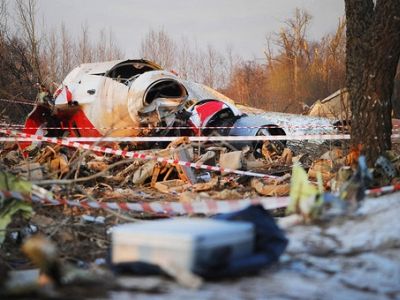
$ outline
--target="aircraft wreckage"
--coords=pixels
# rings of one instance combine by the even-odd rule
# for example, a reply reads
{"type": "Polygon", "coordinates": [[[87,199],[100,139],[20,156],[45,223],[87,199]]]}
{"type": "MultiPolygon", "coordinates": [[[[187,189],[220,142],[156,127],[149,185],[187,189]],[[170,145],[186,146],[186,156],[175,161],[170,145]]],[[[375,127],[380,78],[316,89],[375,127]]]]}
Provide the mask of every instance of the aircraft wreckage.
{"type": "MultiPolygon", "coordinates": [[[[279,113],[268,113],[254,114],[246,113],[235,105],[233,100],[207,86],[183,79],[150,61],[140,59],[138,60],[120,60],[107,62],[82,64],[70,72],[54,94],[49,104],[38,104],[28,117],[25,126],[25,133],[36,134],[38,129],[46,127],[61,128],[48,130],[44,133],[49,136],[92,137],[172,136],[216,135],[229,136],[246,136],[298,134],[310,133],[308,127],[320,129],[332,126],[331,120],[279,113]]],[[[249,143],[238,141],[235,146],[239,148],[249,143]]],[[[259,146],[260,142],[252,144],[255,148],[259,146]]]]}

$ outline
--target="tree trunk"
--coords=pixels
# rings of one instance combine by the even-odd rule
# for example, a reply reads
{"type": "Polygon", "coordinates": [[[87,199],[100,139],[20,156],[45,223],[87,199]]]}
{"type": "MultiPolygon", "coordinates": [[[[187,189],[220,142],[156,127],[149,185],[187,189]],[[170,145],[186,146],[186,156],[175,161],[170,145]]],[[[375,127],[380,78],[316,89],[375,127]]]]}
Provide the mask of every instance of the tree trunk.
{"type": "Polygon", "coordinates": [[[396,71],[400,53],[400,0],[377,0],[375,6],[373,0],[345,0],[347,25],[346,85],[349,91],[351,105],[352,119],[351,141],[353,146],[362,150],[371,165],[382,152],[391,148],[391,137],[392,129],[391,116],[392,110],[391,99],[396,71]]]}

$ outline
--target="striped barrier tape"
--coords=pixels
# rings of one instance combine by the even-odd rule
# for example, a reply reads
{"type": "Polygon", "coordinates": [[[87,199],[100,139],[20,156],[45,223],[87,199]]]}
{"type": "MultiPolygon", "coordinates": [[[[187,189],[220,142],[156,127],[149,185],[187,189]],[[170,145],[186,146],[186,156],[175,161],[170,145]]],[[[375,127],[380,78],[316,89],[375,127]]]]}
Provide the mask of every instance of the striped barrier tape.
{"type": "MultiPolygon", "coordinates": [[[[143,212],[148,213],[170,215],[168,216],[176,215],[199,214],[211,215],[219,213],[230,213],[245,208],[250,205],[261,204],[265,209],[270,210],[287,207],[290,202],[290,197],[260,197],[251,199],[231,200],[207,200],[187,202],[137,202],[133,203],[129,202],[110,202],[88,201],[65,200],[65,199],[58,200],[53,198],[12,191],[6,191],[4,190],[0,192],[0,199],[7,199],[11,198],[23,201],[43,204],[56,205],[64,205],[86,209],[105,209],[118,210],[130,212],[143,212]]],[[[396,192],[400,190],[400,184],[372,189],[366,191],[366,196],[377,196],[386,193],[396,192]]]]}
{"type": "MultiPolygon", "coordinates": [[[[268,178],[279,178],[276,176],[252,172],[236,170],[207,165],[201,165],[194,163],[164,158],[146,154],[130,151],[120,150],[116,150],[109,148],[85,144],[81,144],[76,142],[72,142],[64,139],[52,138],[22,133],[9,130],[0,129],[0,132],[8,135],[16,135],[18,138],[9,138],[14,141],[17,139],[25,139],[37,141],[43,141],[55,144],[65,145],[65,146],[105,153],[114,154],[120,156],[149,160],[155,160],[159,162],[164,162],[172,164],[176,164],[197,169],[204,169],[210,171],[224,172],[250,176],[268,178]]],[[[366,196],[375,195],[392,192],[400,190],[400,184],[394,185],[371,189],[366,191],[366,196]]]]}
{"type": "Polygon", "coordinates": [[[290,201],[289,197],[262,197],[250,199],[232,200],[207,200],[188,202],[137,202],[133,203],[129,202],[109,202],[89,201],[57,200],[52,198],[40,197],[13,191],[3,191],[0,191],[0,198],[7,199],[11,198],[23,201],[43,204],[58,205],[66,205],[74,207],[78,207],[84,209],[104,209],[119,210],[129,212],[142,212],[156,214],[162,214],[171,216],[176,215],[199,214],[212,215],[220,213],[230,213],[245,208],[250,205],[261,204],[265,209],[270,210],[287,207],[290,201]]]}
{"type": "Polygon", "coordinates": [[[371,189],[366,191],[366,195],[369,196],[378,196],[382,194],[391,193],[396,191],[400,191],[400,184],[396,184],[394,185],[386,186],[378,188],[371,189]]]}
{"type": "MultiPolygon", "coordinates": [[[[149,130],[181,130],[194,129],[198,130],[217,129],[249,129],[274,128],[297,129],[305,129],[303,130],[311,129],[320,129],[331,130],[323,133],[328,134],[336,130],[340,131],[341,126],[325,125],[318,126],[316,125],[303,125],[299,126],[282,124],[278,125],[252,126],[215,126],[211,127],[207,126],[201,127],[187,127],[182,126],[162,127],[151,127],[153,128],[145,127],[101,127],[97,128],[93,127],[33,127],[27,127],[23,125],[9,124],[0,124],[0,128],[5,129],[17,129],[22,130],[26,129],[31,130],[36,130],[40,129],[45,130],[67,130],[71,129],[82,130],[108,130],[112,131],[121,130],[136,130],[140,131],[149,130]]],[[[393,125],[392,131],[396,132],[400,131],[400,125],[393,125]]]]}
{"type": "MultiPolygon", "coordinates": [[[[265,141],[269,140],[271,141],[278,140],[280,141],[285,140],[289,141],[293,140],[298,141],[313,140],[317,141],[326,140],[349,140],[352,136],[349,134],[315,134],[305,135],[282,135],[260,136],[187,136],[187,139],[191,142],[203,142],[212,141],[216,142],[221,141],[265,141]]],[[[162,137],[77,137],[63,138],[62,140],[70,142],[168,142],[175,141],[183,136],[164,136],[162,137]]],[[[27,134],[22,136],[23,133],[17,133],[18,137],[0,137],[0,142],[26,142],[45,141],[46,137],[27,134]]],[[[400,139],[400,134],[392,134],[392,140],[400,139]]],[[[10,130],[0,128],[0,134],[10,130]]]]}
{"type": "MultiPolygon", "coordinates": [[[[191,142],[206,142],[239,141],[271,141],[278,140],[299,141],[312,140],[316,141],[327,140],[348,140],[352,137],[348,134],[318,134],[316,135],[284,135],[262,136],[187,136],[187,139],[191,142]]],[[[73,142],[172,142],[182,137],[172,136],[165,136],[163,137],[79,137],[63,138],[64,141],[73,142]]],[[[37,138],[37,136],[26,137],[0,137],[0,142],[29,142],[44,141],[45,137],[37,138]]],[[[392,139],[395,140],[400,138],[400,134],[392,134],[392,139]]],[[[5,131],[0,128],[0,133],[5,131]]]]}
{"type": "MultiPolygon", "coordinates": [[[[115,130],[123,130],[127,129],[138,130],[156,130],[187,129],[201,129],[199,130],[208,129],[250,129],[273,128],[280,128],[282,127],[296,129],[319,129],[324,128],[333,130],[334,126],[332,125],[296,125],[278,124],[273,125],[255,126],[205,126],[201,127],[187,126],[174,126],[164,127],[162,126],[154,127],[101,127],[97,128],[93,127],[73,127],[70,129],[87,130],[108,130],[106,129],[115,130]]],[[[2,123],[4,124],[0,124],[0,127],[8,128],[13,127],[21,129],[48,129],[52,130],[63,129],[65,130],[70,128],[66,127],[25,127],[24,125],[14,124],[6,124],[2,123]]],[[[339,128],[342,126],[335,126],[339,128]]]]}
{"type": "Polygon", "coordinates": [[[49,143],[63,145],[69,147],[103,153],[126,157],[130,158],[148,160],[153,160],[161,163],[165,163],[198,169],[203,169],[209,171],[214,171],[224,173],[231,173],[235,174],[255,177],[268,178],[278,178],[277,176],[247,171],[237,170],[208,165],[200,164],[177,160],[178,159],[169,159],[148,154],[131,151],[121,150],[113,150],[115,149],[99,146],[86,144],[82,144],[77,142],[72,142],[65,139],[53,138],[29,134],[23,133],[18,132],[10,130],[0,129],[0,133],[3,133],[7,135],[13,135],[19,138],[32,138],[36,141],[48,142],[49,143]]]}
{"type": "MultiPolygon", "coordinates": [[[[317,134],[315,135],[284,135],[262,136],[189,136],[187,137],[190,142],[203,142],[212,141],[216,142],[221,141],[255,141],[278,140],[346,140],[350,139],[350,135],[345,135],[335,134],[331,135],[325,134],[317,134]]],[[[165,136],[161,137],[79,137],[63,138],[63,140],[71,142],[170,142],[182,138],[179,136],[165,136]]],[[[6,138],[0,136],[0,142],[23,141],[39,141],[35,135],[30,137],[6,138]]],[[[6,130],[0,129],[1,132],[6,130]]],[[[43,141],[43,138],[39,139],[43,141]]]]}

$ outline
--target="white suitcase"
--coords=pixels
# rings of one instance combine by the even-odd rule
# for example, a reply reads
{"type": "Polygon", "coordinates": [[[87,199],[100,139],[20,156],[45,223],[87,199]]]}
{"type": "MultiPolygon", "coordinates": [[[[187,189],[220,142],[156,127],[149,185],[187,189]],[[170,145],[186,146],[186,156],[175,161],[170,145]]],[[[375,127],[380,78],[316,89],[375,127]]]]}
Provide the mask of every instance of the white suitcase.
{"type": "Polygon", "coordinates": [[[112,263],[115,264],[139,262],[144,262],[162,266],[168,264],[173,265],[178,268],[194,272],[203,265],[215,260],[216,253],[226,253],[228,260],[247,256],[251,254],[253,250],[254,237],[253,226],[251,223],[243,222],[235,222],[207,219],[196,219],[181,218],[174,219],[150,221],[145,223],[125,224],[114,227],[112,231],[112,263]]]}

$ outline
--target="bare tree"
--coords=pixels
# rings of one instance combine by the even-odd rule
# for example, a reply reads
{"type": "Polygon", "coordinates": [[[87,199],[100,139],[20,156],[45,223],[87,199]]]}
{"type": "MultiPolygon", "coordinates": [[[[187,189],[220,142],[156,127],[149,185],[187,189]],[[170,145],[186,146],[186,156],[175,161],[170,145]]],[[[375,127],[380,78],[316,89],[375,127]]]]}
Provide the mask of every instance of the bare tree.
{"type": "Polygon", "coordinates": [[[328,65],[331,72],[330,73],[327,66],[326,69],[330,76],[327,77],[327,86],[329,91],[335,90],[344,85],[343,77],[344,71],[345,62],[346,42],[346,37],[345,33],[346,29],[346,23],[344,19],[340,19],[335,34],[329,38],[328,43],[328,49],[327,60],[326,65],[328,65]]]}
{"type": "Polygon", "coordinates": [[[197,40],[193,40],[193,45],[191,45],[191,49],[190,53],[191,53],[190,59],[189,70],[190,70],[189,74],[188,79],[195,81],[195,82],[204,83],[204,76],[203,78],[204,72],[203,67],[205,59],[205,55],[200,46],[199,45],[197,40]]]}
{"type": "Polygon", "coordinates": [[[60,67],[61,73],[61,78],[64,78],[75,64],[73,60],[73,51],[74,45],[70,37],[67,29],[64,23],[61,23],[60,32],[61,30],[61,47],[60,51],[61,57],[60,67]]]}
{"type": "Polygon", "coordinates": [[[163,28],[157,31],[151,29],[142,40],[141,45],[140,51],[140,55],[144,58],[152,60],[156,62],[166,69],[172,69],[175,64],[176,46],[175,42],[173,40],[167,33],[163,28]]]}
{"type": "Polygon", "coordinates": [[[114,33],[113,32],[110,28],[108,31],[106,46],[106,58],[107,60],[111,60],[120,59],[122,56],[123,58],[123,52],[118,48],[114,33]]]}
{"type": "Polygon", "coordinates": [[[38,81],[41,82],[42,78],[40,62],[40,46],[37,34],[36,24],[36,20],[37,4],[36,0],[16,0],[16,11],[18,18],[19,24],[22,30],[24,40],[27,44],[30,49],[31,63],[38,81]]]}
{"type": "Polygon", "coordinates": [[[217,69],[219,62],[219,55],[218,53],[213,46],[209,45],[208,46],[206,51],[204,54],[204,62],[202,70],[203,70],[203,83],[208,86],[215,88],[217,84],[217,69]]]}
{"type": "Polygon", "coordinates": [[[228,44],[225,50],[226,61],[225,66],[225,71],[227,79],[228,80],[231,76],[233,73],[235,64],[239,62],[239,58],[235,55],[233,46],[228,44]]]}
{"type": "Polygon", "coordinates": [[[92,61],[92,48],[90,40],[89,32],[89,28],[87,22],[81,26],[81,34],[78,42],[76,55],[78,63],[88,63],[92,61]]]}
{"type": "Polygon", "coordinates": [[[185,79],[190,79],[191,77],[191,72],[193,64],[194,64],[193,59],[194,54],[193,54],[191,49],[190,47],[190,43],[187,37],[182,36],[177,50],[176,65],[177,70],[180,76],[185,79]]]}
{"type": "Polygon", "coordinates": [[[43,51],[43,60],[47,68],[47,72],[49,79],[48,81],[53,82],[57,82],[61,79],[59,78],[60,69],[59,58],[60,54],[59,47],[59,43],[57,35],[57,31],[54,29],[49,32],[47,39],[46,46],[43,51]]]}
{"type": "Polygon", "coordinates": [[[268,68],[272,71],[273,71],[274,63],[274,54],[272,49],[273,47],[272,45],[274,42],[272,37],[270,33],[266,38],[266,49],[264,49],[264,53],[267,63],[268,68]]]}
{"type": "Polygon", "coordinates": [[[92,51],[94,55],[94,60],[99,61],[107,61],[118,59],[120,59],[123,55],[117,45],[113,31],[110,29],[107,30],[104,28],[99,31],[99,35],[97,41],[94,45],[92,51]]]}
{"type": "Polygon", "coordinates": [[[95,56],[97,61],[105,61],[106,59],[107,53],[106,55],[107,49],[107,39],[105,30],[104,28],[99,31],[99,34],[97,42],[97,43],[95,46],[95,56]]]}
{"type": "Polygon", "coordinates": [[[289,112],[301,112],[301,103],[310,95],[305,88],[304,82],[309,80],[308,75],[308,69],[312,59],[310,43],[306,39],[308,28],[312,17],[305,11],[296,8],[294,16],[286,21],[284,26],[274,40],[267,38],[267,48],[264,53],[265,53],[270,76],[268,84],[270,90],[275,101],[286,102],[280,106],[289,112]],[[273,55],[271,43],[273,41],[278,47],[279,55],[273,55]]]}
{"type": "Polygon", "coordinates": [[[291,51],[290,55],[287,57],[292,59],[293,69],[293,78],[294,96],[294,100],[296,103],[299,102],[299,80],[301,64],[305,63],[306,58],[309,63],[310,56],[308,50],[308,44],[306,39],[306,35],[309,24],[311,20],[311,15],[306,12],[301,10],[297,8],[295,11],[295,15],[294,18],[287,20],[288,29],[281,32],[282,38],[286,47],[291,47],[286,50],[291,51]]]}
{"type": "Polygon", "coordinates": [[[391,137],[392,129],[391,116],[392,110],[391,99],[397,67],[400,55],[400,0],[377,0],[374,4],[374,0],[345,0],[347,31],[346,82],[350,97],[352,117],[352,124],[351,137],[353,147],[362,148],[371,164],[382,152],[391,148],[391,137]]]}

